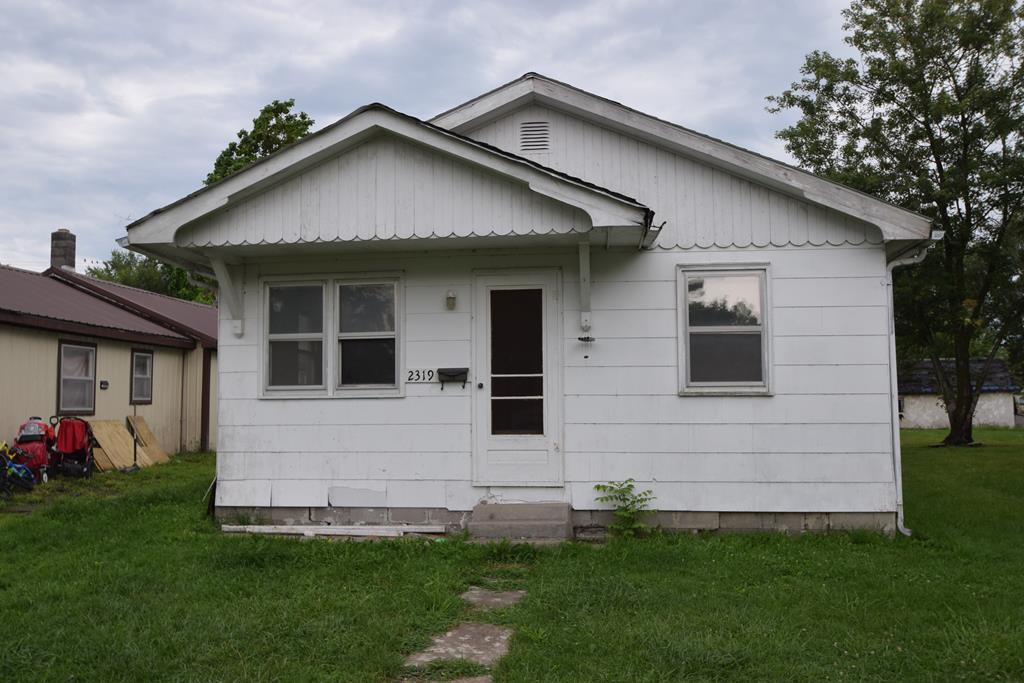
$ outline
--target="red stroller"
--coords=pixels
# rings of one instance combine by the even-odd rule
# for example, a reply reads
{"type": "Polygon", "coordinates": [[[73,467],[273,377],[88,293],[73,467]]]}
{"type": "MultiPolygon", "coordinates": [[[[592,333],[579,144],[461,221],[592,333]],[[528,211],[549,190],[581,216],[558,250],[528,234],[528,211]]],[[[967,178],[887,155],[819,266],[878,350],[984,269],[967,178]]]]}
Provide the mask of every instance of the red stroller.
{"type": "Polygon", "coordinates": [[[90,477],[94,468],[93,447],[93,436],[90,424],[81,418],[65,417],[58,419],[51,417],[51,424],[57,427],[56,447],[51,459],[53,470],[66,476],[85,477],[90,477]]]}
{"type": "Polygon", "coordinates": [[[20,426],[14,444],[24,453],[13,458],[14,462],[26,466],[32,473],[37,483],[43,483],[47,481],[48,477],[47,471],[50,466],[50,454],[55,442],[54,429],[39,416],[30,417],[20,426]]]}

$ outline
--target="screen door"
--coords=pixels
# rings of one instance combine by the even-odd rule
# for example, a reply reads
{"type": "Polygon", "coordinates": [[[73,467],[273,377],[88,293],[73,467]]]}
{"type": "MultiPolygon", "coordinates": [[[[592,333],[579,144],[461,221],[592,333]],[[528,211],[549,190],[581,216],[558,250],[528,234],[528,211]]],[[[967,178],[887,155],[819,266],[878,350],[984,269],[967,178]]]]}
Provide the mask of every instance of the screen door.
{"type": "Polygon", "coordinates": [[[474,424],[475,434],[474,483],[490,485],[560,486],[563,482],[560,440],[560,318],[557,293],[557,271],[531,271],[494,275],[480,275],[476,277],[475,304],[475,377],[474,424]]]}

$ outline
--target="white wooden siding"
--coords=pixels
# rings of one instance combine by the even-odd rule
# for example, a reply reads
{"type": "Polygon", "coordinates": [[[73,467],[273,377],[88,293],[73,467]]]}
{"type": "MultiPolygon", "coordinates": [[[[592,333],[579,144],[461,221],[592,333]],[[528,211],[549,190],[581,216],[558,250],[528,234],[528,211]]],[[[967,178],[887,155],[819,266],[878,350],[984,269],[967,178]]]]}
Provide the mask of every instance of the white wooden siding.
{"type": "Polygon", "coordinates": [[[895,509],[891,448],[884,251],[878,245],[639,252],[592,249],[593,344],[579,343],[577,254],[571,250],[371,255],[245,265],[245,335],[234,338],[225,319],[219,357],[218,503],[223,505],[448,507],[465,511],[487,495],[506,500],[560,499],[582,509],[595,508],[593,483],[630,477],[655,490],[660,509],[727,511],[890,511],[895,509]],[[563,314],[566,489],[557,490],[471,486],[471,384],[466,385],[407,384],[405,398],[259,399],[257,385],[259,278],[265,275],[403,270],[406,311],[403,334],[408,366],[470,365],[474,269],[553,267],[564,270],[563,314]],[[676,376],[676,266],[681,263],[741,263],[770,262],[775,323],[773,397],[679,397],[676,376]],[[455,311],[444,309],[448,289],[458,294],[455,311]]]}
{"type": "Polygon", "coordinates": [[[540,234],[586,232],[592,225],[585,212],[532,192],[526,184],[515,182],[396,137],[380,135],[228,210],[206,217],[179,231],[176,241],[179,246],[194,247],[307,243],[418,238],[540,234]]]}
{"type": "Polygon", "coordinates": [[[519,124],[526,121],[549,121],[551,125],[551,150],[541,154],[525,154],[545,165],[636,198],[656,212],[656,223],[667,221],[657,241],[658,247],[764,246],[880,243],[881,231],[868,224],[784,195],[637,139],[538,104],[529,104],[467,133],[469,137],[517,153],[519,124]]]}

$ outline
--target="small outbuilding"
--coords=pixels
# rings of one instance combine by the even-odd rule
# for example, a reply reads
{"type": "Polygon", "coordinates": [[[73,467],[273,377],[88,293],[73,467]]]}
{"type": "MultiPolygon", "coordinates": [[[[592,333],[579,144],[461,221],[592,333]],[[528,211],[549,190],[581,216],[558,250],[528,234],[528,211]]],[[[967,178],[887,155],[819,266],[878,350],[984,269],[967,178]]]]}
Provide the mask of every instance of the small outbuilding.
{"type": "Polygon", "coordinates": [[[578,530],[610,519],[594,484],[630,478],[653,491],[663,527],[750,529],[898,528],[902,510],[891,269],[921,259],[933,239],[930,220],[798,169],[532,72],[426,121],[378,104],[367,105],[299,142],[130,224],[121,245],[216,278],[220,288],[220,400],[216,504],[218,513],[308,524],[433,523],[481,528],[489,520],[520,519],[544,529],[542,511],[578,530]]]}
{"type": "MultiPolygon", "coordinates": [[[[944,429],[949,427],[949,420],[943,398],[943,393],[932,361],[918,361],[901,372],[899,378],[899,397],[900,425],[905,428],[921,428],[944,429]]],[[[980,388],[980,393],[974,416],[974,426],[1014,427],[1020,420],[1015,396],[1021,392],[1021,386],[1015,380],[1006,362],[1001,359],[993,359],[989,364],[980,388]]],[[[986,366],[986,359],[971,359],[971,381],[976,384],[986,366]]],[[[953,359],[942,359],[944,371],[948,376],[954,373],[953,359]]]]}

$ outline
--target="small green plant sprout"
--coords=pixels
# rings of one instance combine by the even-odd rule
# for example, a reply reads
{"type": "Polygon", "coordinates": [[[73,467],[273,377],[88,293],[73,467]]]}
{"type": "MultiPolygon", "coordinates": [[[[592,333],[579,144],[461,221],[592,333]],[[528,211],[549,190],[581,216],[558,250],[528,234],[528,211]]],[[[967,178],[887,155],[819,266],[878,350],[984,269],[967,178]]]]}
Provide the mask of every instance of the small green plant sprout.
{"type": "Polygon", "coordinates": [[[634,479],[630,478],[620,482],[610,482],[606,484],[598,484],[594,486],[595,490],[603,494],[596,497],[597,502],[610,503],[615,506],[614,512],[615,522],[610,525],[609,529],[613,535],[630,538],[645,534],[650,528],[640,520],[655,511],[648,506],[655,498],[651,490],[636,492],[634,479]]]}

